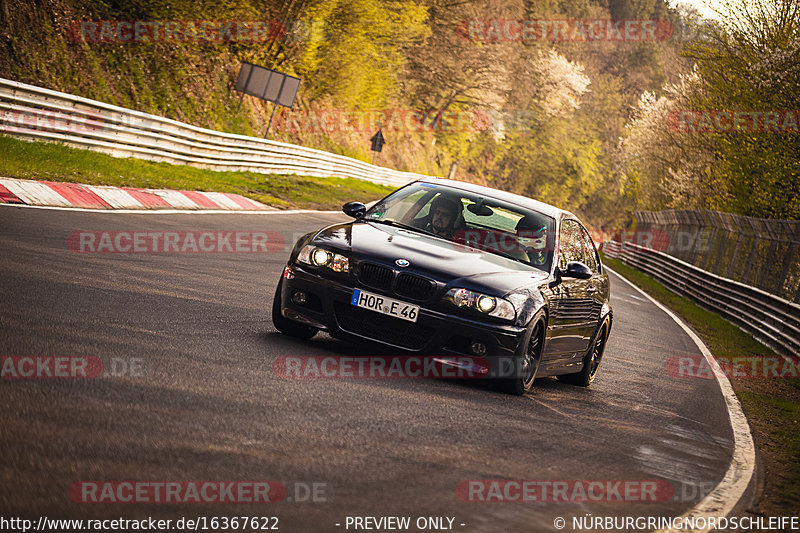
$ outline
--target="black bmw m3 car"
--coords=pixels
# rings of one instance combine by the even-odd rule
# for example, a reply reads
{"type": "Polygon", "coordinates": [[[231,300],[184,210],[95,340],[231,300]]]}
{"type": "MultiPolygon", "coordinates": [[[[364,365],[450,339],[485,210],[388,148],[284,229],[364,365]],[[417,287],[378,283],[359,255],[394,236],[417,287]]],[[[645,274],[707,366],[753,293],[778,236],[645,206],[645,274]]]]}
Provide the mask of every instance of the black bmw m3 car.
{"type": "Polygon", "coordinates": [[[552,376],[576,385],[588,386],[596,377],[613,320],[609,299],[609,280],[589,233],[574,214],[525,197],[459,181],[429,178],[402,187],[368,209],[362,202],[345,203],[343,211],[356,220],[326,227],[301,237],[295,244],[276,291],[272,309],[273,321],[279,332],[308,339],[322,329],[336,337],[359,341],[372,341],[410,353],[435,356],[445,364],[470,355],[488,363],[485,375],[498,380],[509,393],[520,394],[531,389],[536,378],[552,376]]]}

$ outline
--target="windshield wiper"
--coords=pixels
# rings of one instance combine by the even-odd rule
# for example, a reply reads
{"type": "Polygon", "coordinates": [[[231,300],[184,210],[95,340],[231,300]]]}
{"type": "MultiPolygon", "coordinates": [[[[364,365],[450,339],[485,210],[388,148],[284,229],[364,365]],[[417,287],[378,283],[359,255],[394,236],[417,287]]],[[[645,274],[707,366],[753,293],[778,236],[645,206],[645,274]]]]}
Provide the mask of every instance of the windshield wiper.
{"type": "Polygon", "coordinates": [[[404,224],[395,220],[389,219],[371,219],[366,221],[369,222],[384,224],[420,233],[437,237],[443,238],[427,230],[410,225],[404,224]]]}
{"type": "Polygon", "coordinates": [[[497,255],[520,262],[527,265],[523,260],[518,257],[509,254],[495,249],[490,248],[486,248],[481,250],[483,251],[497,255]]]}
{"type": "Polygon", "coordinates": [[[537,265],[530,262],[526,262],[526,261],[510,254],[494,249],[489,248],[481,250],[483,251],[504,257],[515,261],[523,264],[527,266],[531,266],[539,268],[547,264],[547,262],[542,265],[537,265]]]}

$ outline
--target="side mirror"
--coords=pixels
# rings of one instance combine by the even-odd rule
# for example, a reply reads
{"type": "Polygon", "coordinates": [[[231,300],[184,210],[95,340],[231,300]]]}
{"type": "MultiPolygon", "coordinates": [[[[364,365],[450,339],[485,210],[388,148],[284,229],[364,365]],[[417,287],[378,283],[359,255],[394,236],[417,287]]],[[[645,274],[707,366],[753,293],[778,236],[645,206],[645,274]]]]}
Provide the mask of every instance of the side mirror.
{"type": "Polygon", "coordinates": [[[364,203],[358,202],[348,202],[342,206],[342,211],[349,216],[358,219],[362,218],[366,212],[366,207],[364,203]]]}
{"type": "Polygon", "coordinates": [[[592,271],[584,263],[580,262],[569,262],[565,271],[562,271],[562,276],[567,277],[579,279],[589,279],[592,275],[592,271]]]}

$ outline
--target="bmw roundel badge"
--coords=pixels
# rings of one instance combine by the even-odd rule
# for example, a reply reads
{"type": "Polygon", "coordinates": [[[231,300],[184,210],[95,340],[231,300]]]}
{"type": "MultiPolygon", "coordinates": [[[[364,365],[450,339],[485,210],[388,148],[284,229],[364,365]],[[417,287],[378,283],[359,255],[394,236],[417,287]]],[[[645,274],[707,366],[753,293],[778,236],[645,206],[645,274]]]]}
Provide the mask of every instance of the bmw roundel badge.
{"type": "Polygon", "coordinates": [[[395,261],[398,266],[401,267],[406,267],[410,265],[410,263],[408,260],[404,259],[400,258],[402,259],[398,259],[395,261]]]}

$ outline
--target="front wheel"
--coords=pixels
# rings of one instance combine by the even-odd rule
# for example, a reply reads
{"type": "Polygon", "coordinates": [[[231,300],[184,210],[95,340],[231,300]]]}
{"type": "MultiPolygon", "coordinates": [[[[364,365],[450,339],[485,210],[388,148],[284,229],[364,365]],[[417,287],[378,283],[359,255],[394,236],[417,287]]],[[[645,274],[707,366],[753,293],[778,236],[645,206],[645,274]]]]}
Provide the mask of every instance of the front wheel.
{"type": "Polygon", "coordinates": [[[282,277],[276,288],[272,309],[272,318],[274,326],[282,333],[295,337],[305,339],[309,339],[315,336],[319,329],[295,321],[284,317],[281,312],[281,292],[283,280],[282,277]]]}
{"type": "Polygon", "coordinates": [[[505,378],[502,383],[502,387],[505,392],[517,395],[521,395],[532,390],[539,366],[544,342],[544,335],[545,329],[543,320],[536,321],[526,342],[524,352],[518,358],[513,370],[514,374],[512,378],[505,378]]]}
{"type": "Polygon", "coordinates": [[[598,369],[603,356],[609,331],[610,322],[607,316],[603,321],[593,344],[587,352],[584,358],[583,367],[581,372],[557,376],[559,380],[575,385],[585,387],[589,386],[594,380],[597,374],[598,369]]]}

